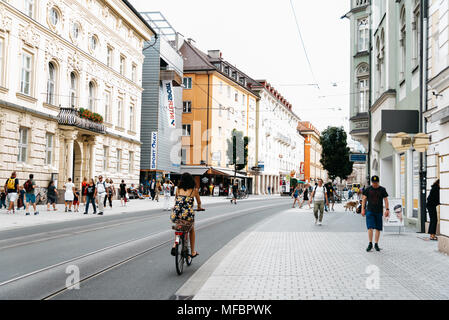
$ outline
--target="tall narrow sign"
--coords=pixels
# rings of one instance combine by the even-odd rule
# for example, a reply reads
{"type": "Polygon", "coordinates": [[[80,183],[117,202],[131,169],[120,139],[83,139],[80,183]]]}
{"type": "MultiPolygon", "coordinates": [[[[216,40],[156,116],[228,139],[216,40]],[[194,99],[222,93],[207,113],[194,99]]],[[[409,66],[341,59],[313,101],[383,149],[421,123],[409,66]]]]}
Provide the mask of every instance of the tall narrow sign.
{"type": "Polygon", "coordinates": [[[152,132],[151,135],[151,142],[150,161],[150,169],[152,170],[156,170],[157,168],[157,151],[158,137],[158,133],[156,132],[152,132]]]}
{"type": "Polygon", "coordinates": [[[163,95],[164,107],[167,111],[168,119],[170,128],[176,128],[175,117],[175,113],[174,98],[172,82],[173,81],[169,81],[165,80],[162,82],[163,88],[163,95]]]}

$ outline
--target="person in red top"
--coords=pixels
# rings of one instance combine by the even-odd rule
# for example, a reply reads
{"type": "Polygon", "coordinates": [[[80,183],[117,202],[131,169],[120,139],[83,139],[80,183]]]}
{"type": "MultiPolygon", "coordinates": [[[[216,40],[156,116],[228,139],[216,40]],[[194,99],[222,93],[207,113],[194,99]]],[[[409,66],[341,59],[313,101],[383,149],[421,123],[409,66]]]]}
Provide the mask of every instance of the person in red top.
{"type": "Polygon", "coordinates": [[[89,184],[86,177],[85,176],[82,182],[82,188],[81,192],[82,198],[82,203],[84,203],[85,205],[86,201],[87,187],[89,184]]]}

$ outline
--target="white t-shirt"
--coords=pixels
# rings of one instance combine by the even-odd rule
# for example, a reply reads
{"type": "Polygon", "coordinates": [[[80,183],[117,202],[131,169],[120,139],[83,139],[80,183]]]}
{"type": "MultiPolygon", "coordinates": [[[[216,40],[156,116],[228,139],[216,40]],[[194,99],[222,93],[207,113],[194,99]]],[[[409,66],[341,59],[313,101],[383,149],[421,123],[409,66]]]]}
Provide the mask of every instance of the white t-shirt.
{"type": "Polygon", "coordinates": [[[314,201],[324,201],[325,199],[325,190],[324,186],[316,186],[314,197],[314,201]]]}
{"type": "Polygon", "coordinates": [[[167,183],[164,183],[163,186],[163,191],[165,196],[170,196],[171,194],[171,184],[167,183]]]}
{"type": "Polygon", "coordinates": [[[65,190],[66,188],[65,195],[65,200],[69,201],[73,201],[74,200],[74,196],[73,192],[74,184],[71,182],[67,182],[65,185],[65,190]]]}
{"type": "Polygon", "coordinates": [[[103,180],[103,182],[99,182],[98,180],[97,185],[97,193],[100,194],[105,193],[106,191],[106,184],[103,180]]]}

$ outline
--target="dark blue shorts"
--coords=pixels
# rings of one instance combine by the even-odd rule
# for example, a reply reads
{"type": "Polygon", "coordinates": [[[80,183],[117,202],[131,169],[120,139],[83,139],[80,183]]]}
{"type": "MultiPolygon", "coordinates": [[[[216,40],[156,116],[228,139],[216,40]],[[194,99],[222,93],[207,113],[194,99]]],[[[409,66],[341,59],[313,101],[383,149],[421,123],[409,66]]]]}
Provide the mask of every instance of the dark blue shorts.
{"type": "Polygon", "coordinates": [[[378,213],[367,211],[366,214],[366,219],[367,229],[374,229],[382,231],[383,229],[383,215],[382,213],[378,213]]]}

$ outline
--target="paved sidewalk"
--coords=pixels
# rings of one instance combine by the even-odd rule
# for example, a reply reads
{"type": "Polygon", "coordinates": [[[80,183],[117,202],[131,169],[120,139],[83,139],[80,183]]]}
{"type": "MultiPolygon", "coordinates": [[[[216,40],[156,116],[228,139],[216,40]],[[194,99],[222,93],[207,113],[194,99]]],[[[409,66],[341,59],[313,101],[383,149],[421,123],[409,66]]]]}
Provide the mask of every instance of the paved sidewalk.
{"type": "Polygon", "coordinates": [[[388,299],[412,300],[417,299],[449,299],[449,257],[437,251],[437,243],[421,240],[424,236],[411,232],[399,234],[391,232],[383,233],[380,242],[381,252],[366,252],[367,238],[365,230],[365,220],[359,215],[343,211],[340,204],[335,208],[341,211],[325,214],[322,226],[315,226],[311,210],[290,209],[282,212],[258,226],[244,237],[221,262],[194,297],[199,300],[223,299],[228,300],[264,299],[271,300],[304,300],[343,299],[347,300],[388,299]]]}
{"type": "MultiPolygon", "coordinates": [[[[64,212],[65,204],[57,204],[57,211],[47,211],[46,205],[38,205],[39,215],[34,215],[31,207],[29,216],[25,216],[25,210],[16,210],[16,214],[7,214],[5,209],[0,209],[0,231],[32,226],[53,223],[82,219],[88,219],[98,216],[92,214],[93,210],[91,205],[89,208],[89,214],[84,216],[84,206],[82,203],[78,212],[64,212]]],[[[162,195],[158,203],[147,198],[141,200],[139,199],[130,200],[125,207],[121,206],[120,200],[113,200],[113,208],[106,207],[103,215],[113,215],[124,214],[132,212],[157,209],[163,210],[164,206],[164,199],[162,195]]],[[[226,197],[213,197],[205,196],[201,197],[202,205],[206,206],[209,204],[230,202],[226,197]]],[[[259,199],[265,199],[279,197],[279,195],[267,196],[256,196],[252,195],[247,199],[238,201],[245,201],[259,199]]],[[[170,201],[174,201],[173,195],[170,201]]]]}

